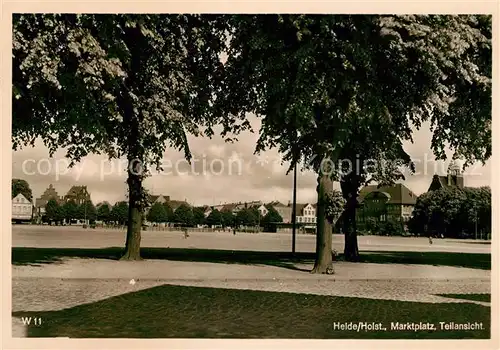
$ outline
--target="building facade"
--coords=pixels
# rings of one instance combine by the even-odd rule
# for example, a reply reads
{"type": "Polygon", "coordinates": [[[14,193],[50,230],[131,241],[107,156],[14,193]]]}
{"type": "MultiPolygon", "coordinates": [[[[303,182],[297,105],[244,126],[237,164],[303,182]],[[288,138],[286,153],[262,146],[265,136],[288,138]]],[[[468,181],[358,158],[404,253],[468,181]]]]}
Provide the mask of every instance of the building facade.
{"type": "Polygon", "coordinates": [[[296,222],[300,224],[304,224],[303,226],[307,228],[316,228],[317,217],[316,210],[316,205],[311,203],[304,204],[296,204],[296,222]]]}
{"type": "Polygon", "coordinates": [[[36,199],[35,204],[35,214],[39,220],[45,213],[45,208],[49,200],[53,199],[54,200],[60,204],[62,204],[64,201],[63,197],[60,197],[55,189],[51,183],[49,186],[40,197],[36,199]]]}
{"type": "Polygon", "coordinates": [[[428,192],[438,190],[442,188],[449,187],[457,187],[463,190],[464,186],[464,179],[462,171],[460,166],[456,161],[452,161],[448,168],[447,175],[443,176],[435,174],[433,178],[429,187],[428,192]]]}
{"type": "Polygon", "coordinates": [[[64,197],[64,202],[74,201],[77,205],[81,205],[91,200],[90,194],[87,189],[87,186],[72,186],[65,196],[64,197]]]}
{"type": "Polygon", "coordinates": [[[358,199],[358,207],[356,211],[356,216],[357,226],[361,229],[366,229],[369,221],[383,222],[390,221],[401,222],[404,226],[411,217],[418,196],[403,184],[398,183],[391,186],[386,186],[378,188],[377,185],[366,186],[360,192],[358,199]]]}
{"type": "Polygon", "coordinates": [[[17,221],[30,221],[33,216],[33,206],[32,202],[27,199],[23,194],[20,193],[12,199],[12,220],[17,221]]]}
{"type": "Polygon", "coordinates": [[[291,204],[286,205],[280,202],[271,202],[270,204],[278,213],[278,214],[282,217],[283,223],[291,223],[292,217],[292,208],[291,204]]]}

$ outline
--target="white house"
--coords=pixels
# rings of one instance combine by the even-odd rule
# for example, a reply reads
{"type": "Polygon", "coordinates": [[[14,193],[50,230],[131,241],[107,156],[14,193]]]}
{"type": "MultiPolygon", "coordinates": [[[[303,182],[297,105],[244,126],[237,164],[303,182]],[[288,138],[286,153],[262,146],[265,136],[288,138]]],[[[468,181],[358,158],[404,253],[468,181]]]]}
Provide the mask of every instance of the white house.
{"type": "Polygon", "coordinates": [[[316,207],[314,204],[308,203],[306,204],[297,204],[296,211],[297,219],[297,223],[303,223],[307,224],[304,226],[309,227],[307,226],[315,227],[317,219],[316,214],[316,207]]]}
{"type": "Polygon", "coordinates": [[[20,193],[12,199],[12,220],[24,221],[28,221],[32,219],[33,209],[33,204],[22,194],[20,193]]]}
{"type": "Polygon", "coordinates": [[[257,207],[258,212],[259,210],[260,216],[262,218],[267,215],[268,211],[268,209],[263,205],[261,205],[257,207]]]}

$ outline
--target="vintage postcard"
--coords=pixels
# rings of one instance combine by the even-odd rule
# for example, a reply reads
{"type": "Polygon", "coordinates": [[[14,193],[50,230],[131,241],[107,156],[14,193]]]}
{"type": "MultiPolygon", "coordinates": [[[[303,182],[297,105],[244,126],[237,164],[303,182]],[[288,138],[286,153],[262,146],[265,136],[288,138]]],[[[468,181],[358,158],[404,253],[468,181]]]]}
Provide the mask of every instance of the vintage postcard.
{"type": "Polygon", "coordinates": [[[4,2],[2,23],[3,89],[2,149],[4,162],[2,207],[4,286],[4,348],[96,347],[125,348],[213,348],[243,346],[314,348],[361,347],[498,347],[498,210],[495,199],[494,115],[498,116],[498,43],[498,5],[493,2],[463,3],[382,3],[376,2],[276,4],[170,3],[34,3],[4,2]]]}

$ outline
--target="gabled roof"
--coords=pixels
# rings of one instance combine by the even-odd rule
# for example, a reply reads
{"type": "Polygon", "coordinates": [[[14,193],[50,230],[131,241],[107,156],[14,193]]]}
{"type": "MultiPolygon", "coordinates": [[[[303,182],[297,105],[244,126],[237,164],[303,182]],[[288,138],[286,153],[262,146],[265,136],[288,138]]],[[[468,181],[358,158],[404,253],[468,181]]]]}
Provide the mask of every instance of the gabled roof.
{"type": "Polygon", "coordinates": [[[45,207],[49,200],[55,200],[58,204],[62,204],[65,202],[60,198],[55,197],[52,197],[48,198],[37,198],[35,203],[35,207],[39,208],[41,207],[45,207]]]}
{"type": "Polygon", "coordinates": [[[12,200],[14,200],[16,198],[21,196],[23,198],[27,201],[31,203],[32,202],[28,200],[22,193],[18,193],[16,196],[12,196],[12,200]]]}
{"type": "Polygon", "coordinates": [[[219,211],[233,211],[238,205],[239,204],[234,204],[234,203],[232,204],[227,204],[223,205],[222,209],[219,211]]]}
{"type": "MultiPolygon", "coordinates": [[[[295,210],[297,215],[298,215],[302,214],[303,210],[307,204],[301,204],[297,203],[295,206],[295,210]]],[[[292,208],[293,210],[293,207],[292,208]]]]}
{"type": "Polygon", "coordinates": [[[98,208],[104,205],[106,205],[111,208],[112,207],[110,203],[106,201],[105,201],[98,203],[96,206],[96,208],[98,208]]]}
{"type": "Polygon", "coordinates": [[[445,176],[439,175],[434,175],[431,183],[430,188],[431,188],[434,183],[440,184],[439,185],[440,189],[441,188],[453,186],[462,187],[464,183],[459,183],[458,180],[459,178],[455,175],[443,175],[445,176]]]}
{"type": "Polygon", "coordinates": [[[415,194],[407,187],[404,184],[398,183],[391,186],[383,186],[378,189],[378,185],[372,185],[366,186],[360,190],[358,201],[361,203],[368,194],[375,191],[385,193],[390,196],[388,203],[391,204],[397,204],[414,205],[418,196],[415,194]]]}
{"type": "Polygon", "coordinates": [[[67,193],[66,196],[71,196],[84,195],[88,195],[88,193],[87,186],[72,186],[67,193]]]}
{"type": "Polygon", "coordinates": [[[191,206],[185,201],[175,200],[171,200],[167,202],[173,210],[174,210],[180,206],[183,205],[191,206]]]}
{"type": "Polygon", "coordinates": [[[266,204],[274,207],[286,207],[288,206],[278,201],[273,201],[269,203],[268,204],[266,204]]]}

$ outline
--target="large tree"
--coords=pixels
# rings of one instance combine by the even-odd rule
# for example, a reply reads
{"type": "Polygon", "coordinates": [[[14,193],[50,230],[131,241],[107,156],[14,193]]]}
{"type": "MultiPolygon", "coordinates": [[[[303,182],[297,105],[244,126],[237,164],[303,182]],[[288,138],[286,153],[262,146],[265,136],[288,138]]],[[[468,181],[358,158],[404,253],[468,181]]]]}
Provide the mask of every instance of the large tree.
{"type": "Polygon", "coordinates": [[[184,226],[190,227],[194,225],[194,221],[193,208],[186,204],[180,204],[182,205],[178,206],[174,212],[174,221],[183,225],[184,226]]]}
{"type": "MultiPolygon", "coordinates": [[[[445,158],[445,145],[449,146],[466,159],[468,164],[476,160],[485,161],[491,154],[491,16],[454,16],[303,15],[232,16],[232,34],[227,65],[227,86],[223,100],[227,111],[234,114],[252,112],[263,119],[257,151],[276,146],[290,163],[289,171],[304,158],[307,166],[318,174],[317,258],[313,272],[324,273],[332,270],[331,257],[331,238],[328,222],[325,218],[325,193],[332,190],[332,180],[340,181],[346,204],[346,257],[352,261],[358,257],[354,216],[357,196],[368,175],[364,172],[339,172],[335,165],[340,160],[355,160],[359,151],[362,159],[380,159],[401,157],[402,164],[410,164],[401,147],[404,140],[411,140],[413,130],[429,119],[433,127],[432,150],[439,159],[445,158]],[[359,143],[367,147],[351,147],[359,143]]],[[[382,181],[395,181],[392,175],[382,181]]]]}
{"type": "Polygon", "coordinates": [[[268,210],[266,214],[261,220],[261,224],[265,224],[264,225],[268,224],[277,223],[281,223],[283,222],[283,218],[281,216],[275,208],[271,206],[270,206],[266,208],[268,210]]]}
{"type": "Polygon", "coordinates": [[[82,203],[82,204],[78,206],[77,216],[76,218],[80,220],[87,220],[91,222],[95,221],[97,217],[97,211],[94,205],[91,200],[87,200],[82,203]]]}
{"type": "Polygon", "coordinates": [[[164,202],[163,205],[165,210],[167,221],[165,222],[173,222],[174,220],[174,212],[172,207],[168,202],[164,202]]]}
{"type": "Polygon", "coordinates": [[[24,197],[30,201],[32,201],[32,191],[27,181],[22,179],[12,179],[12,199],[20,193],[23,194],[24,197]]]}
{"type": "Polygon", "coordinates": [[[102,221],[104,222],[108,222],[110,219],[110,214],[111,212],[110,207],[107,203],[103,203],[97,207],[97,219],[102,221]]]}
{"type": "Polygon", "coordinates": [[[65,217],[65,219],[69,225],[70,224],[72,220],[77,219],[78,215],[78,210],[79,210],[78,206],[74,200],[70,200],[63,204],[63,208],[65,217]]]}
{"type": "Polygon", "coordinates": [[[236,215],[236,221],[238,225],[245,226],[256,226],[259,222],[259,213],[256,209],[256,208],[251,207],[253,208],[244,208],[238,211],[236,215]]]}
{"type": "Polygon", "coordinates": [[[223,227],[235,227],[236,222],[236,218],[232,211],[228,209],[224,209],[220,212],[221,214],[222,223],[223,227]]]}
{"type": "Polygon", "coordinates": [[[44,215],[46,220],[50,223],[55,222],[56,224],[60,222],[64,219],[64,213],[63,209],[55,199],[50,199],[47,203],[45,207],[45,213],[44,215]]]}
{"type": "Polygon", "coordinates": [[[40,137],[53,155],[57,149],[65,148],[67,157],[76,163],[90,153],[106,155],[110,158],[127,158],[129,215],[125,251],[122,259],[140,259],[140,235],[144,208],[148,199],[141,184],[153,165],[159,170],[166,145],[183,151],[187,160],[191,155],[186,134],[212,136],[214,125],[222,125],[222,134],[242,130],[235,117],[225,114],[223,119],[211,108],[223,66],[220,59],[226,40],[226,23],[220,15],[155,15],[123,14],[117,15],[77,14],[16,14],[13,18],[13,118],[12,139],[14,149],[33,144],[40,137]]]}
{"type": "Polygon", "coordinates": [[[128,216],[129,211],[128,204],[126,201],[121,201],[116,203],[114,203],[116,204],[112,207],[110,215],[110,219],[116,223],[122,225],[126,224],[129,219],[129,214],[128,216]]]}
{"type": "Polygon", "coordinates": [[[205,222],[204,208],[200,207],[194,207],[193,210],[193,223],[196,225],[203,225],[205,222]]]}
{"type": "Polygon", "coordinates": [[[168,221],[167,211],[165,207],[162,203],[154,203],[149,210],[146,217],[148,221],[155,223],[164,223],[168,221]]]}
{"type": "Polygon", "coordinates": [[[206,219],[206,221],[207,225],[211,226],[211,227],[219,225],[222,225],[223,221],[222,222],[222,217],[221,212],[217,209],[213,209],[209,214],[206,219]]]}
{"type": "Polygon", "coordinates": [[[409,223],[409,228],[412,233],[428,235],[442,235],[452,238],[460,238],[463,233],[474,235],[482,232],[491,233],[491,192],[489,187],[473,188],[465,188],[463,189],[452,187],[429,192],[423,194],[418,197],[412,216],[409,223]]]}

